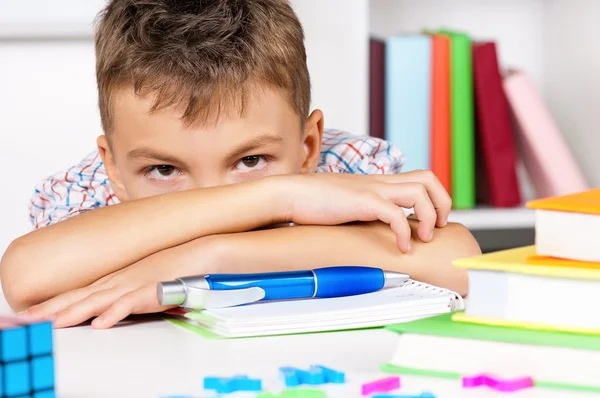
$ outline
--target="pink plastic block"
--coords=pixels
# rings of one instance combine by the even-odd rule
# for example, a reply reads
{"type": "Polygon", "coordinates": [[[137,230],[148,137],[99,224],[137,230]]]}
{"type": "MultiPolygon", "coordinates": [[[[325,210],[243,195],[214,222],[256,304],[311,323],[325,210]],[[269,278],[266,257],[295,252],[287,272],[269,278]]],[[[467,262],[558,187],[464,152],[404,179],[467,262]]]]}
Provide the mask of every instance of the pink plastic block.
{"type": "Polygon", "coordinates": [[[388,392],[395,389],[400,388],[400,378],[396,376],[392,376],[394,377],[390,377],[378,380],[373,381],[362,385],[362,395],[369,395],[376,392],[388,392]]]}
{"type": "Polygon", "coordinates": [[[487,386],[498,391],[505,392],[511,392],[527,388],[533,387],[534,383],[532,377],[526,377],[509,380],[505,380],[486,374],[481,374],[479,375],[471,376],[462,378],[462,384],[464,388],[472,388],[482,386],[487,386]]]}

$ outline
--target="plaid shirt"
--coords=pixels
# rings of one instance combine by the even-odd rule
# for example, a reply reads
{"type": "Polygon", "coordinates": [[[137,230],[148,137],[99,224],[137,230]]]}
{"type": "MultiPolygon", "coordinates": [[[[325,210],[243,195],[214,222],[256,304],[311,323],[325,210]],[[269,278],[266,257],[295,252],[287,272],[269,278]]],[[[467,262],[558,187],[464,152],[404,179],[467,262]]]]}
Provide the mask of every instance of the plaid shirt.
{"type": "MultiPolygon", "coordinates": [[[[30,219],[35,229],[53,224],[86,211],[119,203],[118,199],[112,190],[99,153],[95,150],[74,166],[48,177],[38,183],[29,205],[30,219]]],[[[399,172],[404,162],[404,155],[390,143],[374,137],[355,137],[341,130],[324,130],[320,161],[316,172],[325,172],[363,174],[394,174],[399,172]]]]}

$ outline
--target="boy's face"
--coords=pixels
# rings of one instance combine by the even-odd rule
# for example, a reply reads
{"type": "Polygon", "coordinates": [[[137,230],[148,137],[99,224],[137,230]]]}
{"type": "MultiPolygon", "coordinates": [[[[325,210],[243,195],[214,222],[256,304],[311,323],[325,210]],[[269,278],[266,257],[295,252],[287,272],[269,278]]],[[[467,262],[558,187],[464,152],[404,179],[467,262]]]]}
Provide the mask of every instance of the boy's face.
{"type": "Polygon", "coordinates": [[[153,97],[137,97],[131,89],[117,92],[112,103],[113,123],[110,148],[104,135],[98,138],[98,145],[113,189],[120,200],[124,201],[177,191],[236,183],[277,174],[313,173],[319,161],[323,124],[322,113],[316,110],[310,115],[302,132],[299,119],[283,96],[277,90],[265,89],[249,98],[243,117],[236,112],[223,113],[217,122],[193,127],[186,126],[180,118],[181,110],[170,107],[150,113],[153,97]]]}

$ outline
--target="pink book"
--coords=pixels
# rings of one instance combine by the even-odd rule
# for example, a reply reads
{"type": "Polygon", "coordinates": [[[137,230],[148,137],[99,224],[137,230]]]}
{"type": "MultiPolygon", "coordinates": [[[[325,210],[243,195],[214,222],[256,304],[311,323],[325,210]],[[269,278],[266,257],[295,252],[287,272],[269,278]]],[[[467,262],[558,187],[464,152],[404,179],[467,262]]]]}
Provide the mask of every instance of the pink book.
{"type": "Polygon", "coordinates": [[[553,118],[543,101],[525,74],[517,70],[511,70],[504,76],[503,83],[504,89],[509,103],[515,128],[517,149],[536,192],[538,198],[557,196],[583,191],[589,188],[569,148],[553,118]]]}

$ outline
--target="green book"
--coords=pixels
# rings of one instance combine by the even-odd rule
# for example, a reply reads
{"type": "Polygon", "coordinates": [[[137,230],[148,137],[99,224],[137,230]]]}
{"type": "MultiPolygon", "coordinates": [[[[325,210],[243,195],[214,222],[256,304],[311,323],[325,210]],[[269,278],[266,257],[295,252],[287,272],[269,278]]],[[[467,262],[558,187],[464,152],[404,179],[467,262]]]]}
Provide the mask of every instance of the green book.
{"type": "Polygon", "coordinates": [[[451,140],[452,196],[454,209],[469,209],[475,207],[476,194],[475,185],[475,124],[472,61],[472,45],[470,37],[464,33],[440,30],[439,33],[448,36],[451,41],[450,71],[451,89],[451,140]]]}
{"type": "Polygon", "coordinates": [[[480,340],[484,340],[535,345],[556,346],[592,350],[600,350],[600,337],[592,335],[563,332],[555,332],[497,326],[491,326],[451,321],[452,312],[406,323],[390,325],[385,328],[398,333],[411,333],[480,340]]]}
{"type": "Polygon", "coordinates": [[[569,390],[600,392],[600,381],[598,370],[600,366],[600,338],[596,335],[514,328],[502,326],[492,326],[452,321],[452,313],[387,326],[386,329],[401,334],[395,354],[389,362],[380,368],[387,373],[409,374],[439,378],[454,379],[483,373],[501,376],[512,375],[507,378],[532,377],[535,387],[569,390]],[[436,353],[434,355],[422,355],[424,351],[436,353]]]}

